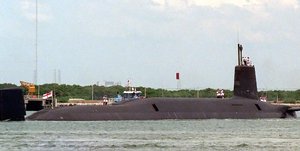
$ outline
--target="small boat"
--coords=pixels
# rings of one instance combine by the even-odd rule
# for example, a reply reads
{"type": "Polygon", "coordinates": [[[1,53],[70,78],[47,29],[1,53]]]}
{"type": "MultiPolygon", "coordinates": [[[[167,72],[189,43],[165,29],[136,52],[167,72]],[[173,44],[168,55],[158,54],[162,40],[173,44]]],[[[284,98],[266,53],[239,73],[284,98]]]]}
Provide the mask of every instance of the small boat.
{"type": "Polygon", "coordinates": [[[123,98],[126,100],[134,99],[138,99],[141,98],[142,92],[141,91],[137,91],[136,88],[128,88],[131,90],[127,90],[123,92],[123,98]]]}

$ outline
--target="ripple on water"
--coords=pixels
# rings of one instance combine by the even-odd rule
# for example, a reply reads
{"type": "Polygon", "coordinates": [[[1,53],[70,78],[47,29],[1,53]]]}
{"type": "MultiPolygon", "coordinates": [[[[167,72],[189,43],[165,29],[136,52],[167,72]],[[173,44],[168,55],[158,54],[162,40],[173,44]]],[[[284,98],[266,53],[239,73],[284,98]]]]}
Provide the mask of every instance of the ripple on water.
{"type": "Polygon", "coordinates": [[[173,120],[151,121],[110,121],[88,122],[47,122],[37,121],[15,122],[2,122],[0,125],[0,138],[1,150],[258,150],[300,150],[300,130],[297,125],[300,125],[300,118],[295,119],[278,119],[256,120],[173,120]]]}

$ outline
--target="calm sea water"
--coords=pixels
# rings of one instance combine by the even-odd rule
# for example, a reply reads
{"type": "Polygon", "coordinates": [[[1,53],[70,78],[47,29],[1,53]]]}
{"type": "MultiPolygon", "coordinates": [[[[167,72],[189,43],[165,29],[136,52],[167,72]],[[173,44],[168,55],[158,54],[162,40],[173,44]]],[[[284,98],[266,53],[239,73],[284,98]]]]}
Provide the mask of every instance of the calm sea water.
{"type": "Polygon", "coordinates": [[[150,121],[108,121],[86,122],[64,122],[42,121],[8,122],[0,122],[0,150],[80,150],[263,150],[300,150],[300,118],[294,119],[272,119],[250,120],[218,120],[214,119],[208,120],[172,120],[150,121]]]}

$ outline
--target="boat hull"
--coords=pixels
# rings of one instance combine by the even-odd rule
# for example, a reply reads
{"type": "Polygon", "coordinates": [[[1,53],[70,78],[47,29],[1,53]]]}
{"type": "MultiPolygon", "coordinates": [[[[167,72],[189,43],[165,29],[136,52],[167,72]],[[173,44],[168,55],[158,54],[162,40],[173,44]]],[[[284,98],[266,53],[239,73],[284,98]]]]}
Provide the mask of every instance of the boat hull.
{"type": "Polygon", "coordinates": [[[174,119],[247,119],[270,118],[282,118],[295,117],[297,115],[287,110],[291,107],[279,105],[274,105],[256,100],[236,97],[231,99],[182,99],[154,98],[130,101],[123,102],[114,105],[100,106],[75,106],[63,107],[52,109],[46,109],[35,113],[27,118],[27,120],[64,121],[87,121],[110,120],[151,120],[174,119]]]}

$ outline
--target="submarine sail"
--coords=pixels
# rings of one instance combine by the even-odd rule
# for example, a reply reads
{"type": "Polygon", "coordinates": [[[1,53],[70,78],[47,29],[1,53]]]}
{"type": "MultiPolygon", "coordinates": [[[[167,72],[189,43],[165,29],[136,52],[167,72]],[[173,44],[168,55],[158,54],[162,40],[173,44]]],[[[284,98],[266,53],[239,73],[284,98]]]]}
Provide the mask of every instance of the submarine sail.
{"type": "Polygon", "coordinates": [[[234,85],[234,96],[238,96],[253,99],[258,99],[257,85],[256,81],[255,68],[250,61],[251,60],[247,60],[246,57],[243,57],[242,52],[243,48],[241,44],[238,44],[238,64],[235,68],[234,85]]]}

